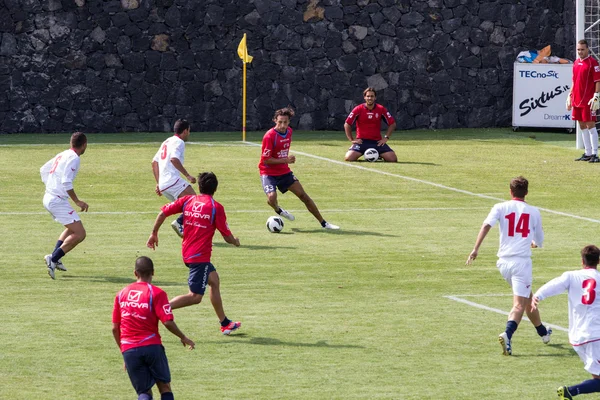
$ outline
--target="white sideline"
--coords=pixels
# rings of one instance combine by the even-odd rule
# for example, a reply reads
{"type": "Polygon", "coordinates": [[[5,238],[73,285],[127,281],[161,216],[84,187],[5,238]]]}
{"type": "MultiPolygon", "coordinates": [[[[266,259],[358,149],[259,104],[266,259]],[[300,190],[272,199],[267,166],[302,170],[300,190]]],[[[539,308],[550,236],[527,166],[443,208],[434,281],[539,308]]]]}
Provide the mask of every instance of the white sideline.
{"type": "MultiPolygon", "coordinates": [[[[477,308],[489,311],[508,316],[509,314],[508,312],[498,309],[490,307],[477,303],[464,299],[458,296],[447,295],[442,297],[477,308]]],[[[542,322],[547,326],[550,327],[554,330],[560,330],[558,331],[568,332],[568,329],[557,325],[546,322],[542,322]]],[[[531,321],[525,316],[523,316],[523,320],[531,321]]],[[[489,296],[503,296],[501,295],[486,295],[489,296]]],[[[478,296],[476,295],[469,295],[472,296],[478,296]]],[[[481,296],[486,296],[485,294],[481,296]]]]}
{"type": "MultiPolygon", "coordinates": [[[[487,209],[487,207],[437,207],[431,208],[419,207],[417,208],[380,208],[352,209],[352,211],[421,211],[441,211],[464,210],[487,209]]],[[[126,215],[151,214],[155,215],[158,211],[91,211],[84,214],[111,215],[126,215]]],[[[227,210],[227,213],[271,213],[270,209],[266,208],[259,210],[227,210]]],[[[39,212],[0,212],[0,215],[44,215],[48,212],[41,211],[39,212]]],[[[337,212],[344,213],[350,211],[347,209],[322,209],[323,212],[333,213],[337,212]]],[[[301,212],[308,212],[306,209],[302,210],[295,210],[291,209],[287,211],[296,213],[301,212]]]]}
{"type": "MultiPolygon", "coordinates": [[[[506,199],[472,192],[424,180],[402,175],[365,167],[352,163],[343,161],[335,160],[298,151],[292,150],[291,152],[312,158],[333,163],[339,165],[371,172],[415,182],[436,187],[442,189],[464,194],[476,197],[498,201],[506,201],[506,199]]],[[[600,220],[576,215],[553,210],[536,206],[540,210],[549,213],[595,223],[600,223],[600,220]]],[[[250,142],[244,142],[256,146],[260,146],[262,145],[250,142]]]]}

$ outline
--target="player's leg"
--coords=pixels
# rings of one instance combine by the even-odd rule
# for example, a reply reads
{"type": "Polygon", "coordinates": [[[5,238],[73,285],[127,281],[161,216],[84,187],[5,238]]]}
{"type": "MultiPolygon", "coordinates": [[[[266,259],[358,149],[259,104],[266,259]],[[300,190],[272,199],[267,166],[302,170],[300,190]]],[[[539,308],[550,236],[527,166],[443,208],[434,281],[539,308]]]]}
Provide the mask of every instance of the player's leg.
{"type": "Polygon", "coordinates": [[[527,303],[525,306],[525,310],[528,318],[535,328],[539,336],[541,337],[544,344],[548,344],[550,342],[552,333],[552,329],[545,326],[542,322],[538,307],[535,311],[531,311],[531,303],[532,295],[531,293],[527,303]]]}
{"type": "Polygon", "coordinates": [[[209,266],[213,265],[209,263],[191,263],[186,265],[189,269],[189,273],[188,282],[189,290],[188,294],[177,296],[169,301],[172,309],[176,309],[198,304],[201,302],[205,292],[209,270],[209,266]]]}
{"type": "Polygon", "coordinates": [[[241,322],[237,321],[232,321],[228,319],[224,311],[220,290],[220,282],[219,275],[211,264],[210,272],[208,275],[208,284],[210,287],[210,300],[221,325],[221,332],[226,335],[227,335],[236,330],[241,326],[241,322]]]}
{"type": "Polygon", "coordinates": [[[345,156],[344,160],[350,162],[355,161],[363,155],[365,151],[368,147],[364,146],[363,143],[352,143],[345,156]]]}
{"type": "Polygon", "coordinates": [[[261,175],[261,181],[265,195],[267,196],[267,204],[279,215],[291,221],[295,220],[295,217],[289,212],[281,208],[278,204],[277,191],[277,187],[279,183],[282,178],[275,176],[261,175]]]}
{"type": "Polygon", "coordinates": [[[386,144],[382,145],[384,146],[378,146],[377,149],[380,155],[380,157],[384,159],[384,161],[389,162],[397,162],[397,157],[394,151],[386,144]]]}
{"type": "Polygon", "coordinates": [[[320,223],[323,228],[328,229],[339,229],[339,227],[335,225],[331,224],[324,220],[317,207],[315,203],[305,191],[303,187],[299,181],[295,180],[296,181],[287,188],[289,190],[297,196],[305,205],[307,209],[320,223]]]}
{"type": "Polygon", "coordinates": [[[173,400],[174,398],[170,385],[171,379],[170,369],[168,364],[168,360],[163,346],[159,345],[157,346],[149,346],[149,354],[147,360],[152,375],[156,383],[157,388],[161,396],[161,400],[173,400]]]}
{"type": "Polygon", "coordinates": [[[363,154],[357,151],[352,150],[348,150],[346,154],[345,153],[344,161],[346,161],[350,162],[358,160],[363,154]]]}
{"type": "Polygon", "coordinates": [[[213,266],[213,270],[209,273],[208,280],[208,284],[210,287],[210,300],[221,325],[221,332],[226,335],[227,335],[241,327],[241,322],[228,319],[224,311],[220,290],[220,281],[219,276],[213,266]]]}
{"type": "MultiPolygon", "coordinates": [[[[179,198],[190,195],[194,195],[196,194],[192,186],[187,183],[187,181],[182,181],[182,182],[163,192],[163,196],[172,201],[179,198]]],[[[184,224],[183,218],[183,214],[180,214],[171,224],[172,228],[179,237],[183,238],[184,224]]]]}
{"type": "Polygon", "coordinates": [[[589,112],[588,120],[582,124],[585,125],[585,131],[582,127],[582,133],[584,136],[588,135],[589,137],[590,145],[592,154],[592,158],[588,161],[591,163],[596,163],[600,162],[600,160],[598,157],[598,133],[595,124],[596,124],[595,120],[596,118],[594,112],[593,116],[591,110],[588,110],[589,112]]]}
{"type": "Polygon", "coordinates": [[[138,400],[147,400],[152,399],[152,392],[151,388],[155,385],[155,380],[146,359],[148,350],[146,347],[152,347],[150,346],[143,346],[124,351],[123,356],[126,370],[130,379],[132,385],[138,396],[138,400]]]}
{"type": "Polygon", "coordinates": [[[586,394],[600,392],[600,367],[597,361],[600,357],[600,344],[597,342],[592,342],[577,346],[572,346],[577,353],[584,364],[584,369],[592,375],[592,379],[584,381],[579,384],[572,386],[562,386],[557,389],[559,399],[571,399],[575,396],[582,394],[586,394]]]}

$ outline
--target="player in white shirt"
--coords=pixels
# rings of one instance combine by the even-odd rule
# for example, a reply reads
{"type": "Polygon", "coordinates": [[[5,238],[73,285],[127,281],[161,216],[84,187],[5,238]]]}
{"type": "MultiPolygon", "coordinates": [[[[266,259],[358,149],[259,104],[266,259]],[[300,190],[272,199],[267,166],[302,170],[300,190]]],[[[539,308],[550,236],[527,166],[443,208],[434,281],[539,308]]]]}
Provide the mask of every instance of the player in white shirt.
{"type": "Polygon", "coordinates": [[[71,206],[68,200],[69,198],[83,211],[88,211],[88,204],[78,198],[74,190],[73,182],[79,170],[80,164],[80,156],[84,154],[87,147],[87,139],[84,133],[76,132],[71,137],[70,142],[71,148],[60,153],[43,165],[40,169],[41,178],[46,187],[43,203],[44,207],[48,210],[55,220],[65,226],[65,230],[60,235],[52,254],[46,255],[44,258],[50,277],[55,280],[55,270],[67,271],[60,259],[86,238],[86,232],[77,213],[71,206]]]}
{"type": "MultiPolygon", "coordinates": [[[[196,183],[196,179],[188,173],[183,165],[184,161],[185,143],[188,139],[190,135],[190,125],[188,121],[184,119],[178,119],[174,125],[174,135],[164,141],[155,155],[152,162],[152,168],[155,179],[157,183],[155,191],[159,196],[163,195],[171,202],[183,196],[196,194],[192,186],[184,179],[180,177],[180,173],[188,179],[192,184],[196,183]]],[[[183,213],[171,225],[172,227],[179,236],[183,238],[183,213]]]]}
{"type": "Polygon", "coordinates": [[[469,265],[476,259],[480,247],[484,239],[492,227],[498,223],[500,231],[500,241],[498,253],[497,267],[505,280],[511,285],[513,292],[513,305],[509,314],[505,332],[499,334],[499,340],[504,355],[512,355],[512,336],[522,319],[525,312],[545,344],[549,343],[552,330],[547,328],[543,325],[538,310],[532,311],[530,307],[531,301],[532,270],[531,253],[531,248],[542,247],[544,238],[540,213],[538,209],[526,203],[524,199],[528,192],[528,181],[521,176],[510,180],[510,191],[513,200],[495,204],[481,228],[474,247],[465,264],[469,265]]]}
{"type": "Polygon", "coordinates": [[[580,394],[600,392],[600,273],[597,269],[600,258],[600,249],[593,245],[587,245],[581,251],[582,264],[583,268],[575,271],[568,271],[542,286],[533,296],[531,308],[536,311],[539,302],[549,297],[568,291],[569,327],[569,341],[583,362],[585,370],[591,374],[593,378],[574,386],[562,386],[557,389],[559,400],[571,399],[580,394]]]}

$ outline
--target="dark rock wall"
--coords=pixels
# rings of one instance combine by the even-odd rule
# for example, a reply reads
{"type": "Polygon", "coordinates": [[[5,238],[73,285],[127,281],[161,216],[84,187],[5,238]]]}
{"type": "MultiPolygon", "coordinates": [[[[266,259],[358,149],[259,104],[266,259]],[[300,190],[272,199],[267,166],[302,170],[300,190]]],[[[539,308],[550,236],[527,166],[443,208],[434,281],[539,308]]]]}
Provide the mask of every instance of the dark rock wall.
{"type": "Polygon", "coordinates": [[[262,130],[270,127],[273,110],[290,104],[298,111],[292,126],[314,130],[341,130],[344,119],[353,106],[362,101],[362,90],[369,85],[378,90],[378,100],[396,116],[399,129],[509,126],[511,119],[513,62],[519,51],[552,45],[553,54],[574,58],[574,2],[530,0],[242,0],[0,0],[0,132],[46,132],[82,130],[89,132],[144,131],[169,131],[176,117],[187,117],[195,130],[241,130],[242,64],[235,51],[244,32],[248,34],[248,48],[255,61],[248,65],[247,130],[262,130]]]}

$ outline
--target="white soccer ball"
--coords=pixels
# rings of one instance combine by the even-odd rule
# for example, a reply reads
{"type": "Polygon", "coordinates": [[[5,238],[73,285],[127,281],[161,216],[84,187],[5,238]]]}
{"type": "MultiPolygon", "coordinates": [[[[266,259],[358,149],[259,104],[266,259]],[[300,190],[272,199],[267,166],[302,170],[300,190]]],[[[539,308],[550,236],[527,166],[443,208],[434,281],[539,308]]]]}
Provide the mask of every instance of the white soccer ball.
{"type": "Polygon", "coordinates": [[[369,162],[373,162],[378,160],[379,156],[379,152],[376,149],[372,148],[368,148],[364,153],[364,159],[369,162]]]}
{"type": "Polygon", "coordinates": [[[284,226],[284,223],[282,219],[278,216],[272,216],[267,219],[266,226],[268,230],[272,233],[277,233],[281,232],[284,226]]]}

